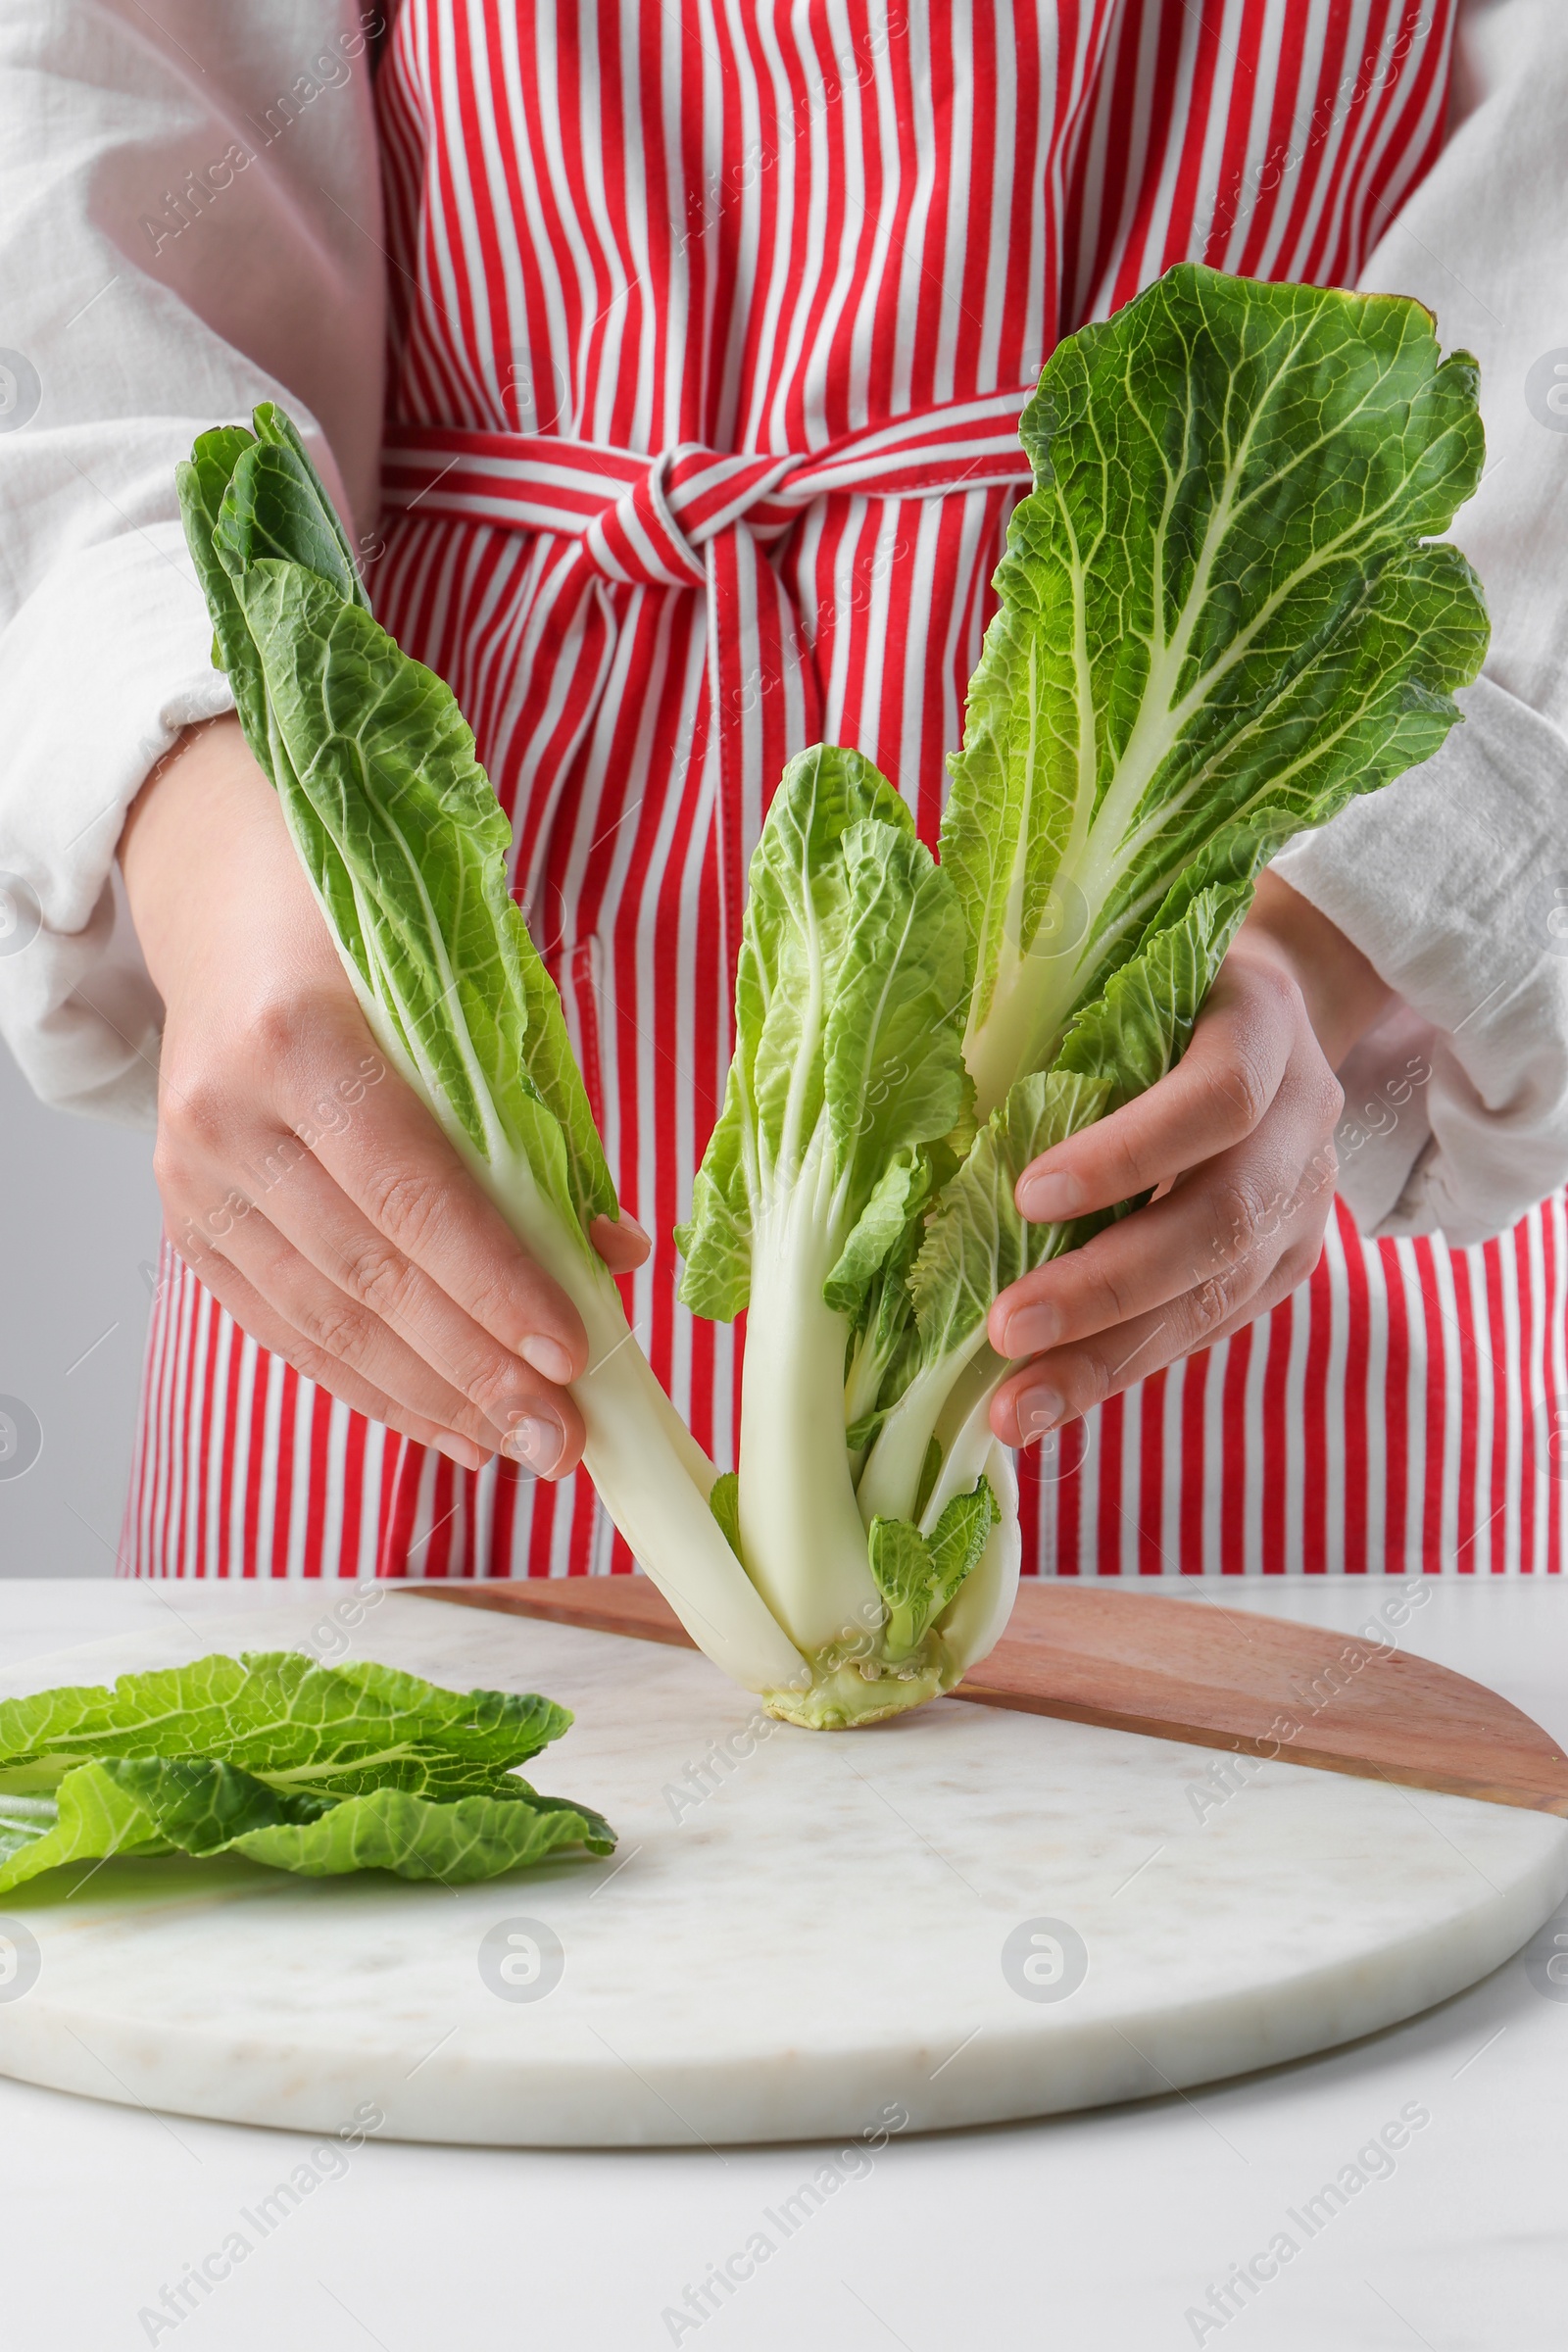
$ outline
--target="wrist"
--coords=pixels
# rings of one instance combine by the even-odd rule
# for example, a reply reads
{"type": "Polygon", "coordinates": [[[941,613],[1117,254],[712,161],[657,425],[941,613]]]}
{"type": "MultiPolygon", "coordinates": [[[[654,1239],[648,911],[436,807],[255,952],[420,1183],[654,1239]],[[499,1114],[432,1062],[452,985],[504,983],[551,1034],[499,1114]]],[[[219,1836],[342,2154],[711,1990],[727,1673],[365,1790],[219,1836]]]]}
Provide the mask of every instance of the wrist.
{"type": "Polygon", "coordinates": [[[189,728],[152,771],[130,807],[120,843],[120,869],[148,972],[166,1006],[203,998],[216,964],[230,967],[241,940],[291,957],[302,968],[312,960],[290,937],[316,913],[272,788],[249,751],[238,718],[230,713],[189,728]]]}
{"type": "Polygon", "coordinates": [[[1266,869],[1259,877],[1255,899],[1237,940],[1238,947],[1265,956],[1288,973],[1300,992],[1314,1033],[1330,1068],[1338,1070],[1361,1037],[1379,1020],[1396,994],[1351,941],[1325,915],[1280,878],[1266,869]]]}

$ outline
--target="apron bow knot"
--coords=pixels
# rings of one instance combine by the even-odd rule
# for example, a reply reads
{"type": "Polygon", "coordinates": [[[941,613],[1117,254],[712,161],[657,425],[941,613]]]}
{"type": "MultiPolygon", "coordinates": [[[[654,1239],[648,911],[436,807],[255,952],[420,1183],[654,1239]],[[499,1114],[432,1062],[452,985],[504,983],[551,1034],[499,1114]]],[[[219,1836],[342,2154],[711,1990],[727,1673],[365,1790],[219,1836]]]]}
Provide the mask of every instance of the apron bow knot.
{"type": "Polygon", "coordinates": [[[649,459],[634,480],[584,528],[583,546],[600,574],[609,581],[645,587],[701,588],[707,584],[706,548],[719,533],[748,520],[759,537],[777,538],[797,516],[795,506],[764,516],[756,512],[771,491],[802,464],[800,460],[721,455],[697,444],[683,444],[649,459]]]}
{"type": "Polygon", "coordinates": [[[708,610],[708,749],[717,757],[717,808],[725,953],[732,969],[739,950],[746,870],[772,791],[789,757],[822,738],[821,699],[812,654],[792,596],[767,552],[818,498],[925,499],[1030,483],[1033,474],[1017,434],[1030,387],[952,401],[848,434],[818,450],[796,453],[720,452],[690,442],[655,454],[566,438],[413,423],[389,426],[382,454],[386,507],[406,520],[463,521],[555,536],[576,545],[577,594],[599,604],[594,656],[576,716],[585,740],[612,667],[623,601],[612,591],[705,593],[708,610]]]}

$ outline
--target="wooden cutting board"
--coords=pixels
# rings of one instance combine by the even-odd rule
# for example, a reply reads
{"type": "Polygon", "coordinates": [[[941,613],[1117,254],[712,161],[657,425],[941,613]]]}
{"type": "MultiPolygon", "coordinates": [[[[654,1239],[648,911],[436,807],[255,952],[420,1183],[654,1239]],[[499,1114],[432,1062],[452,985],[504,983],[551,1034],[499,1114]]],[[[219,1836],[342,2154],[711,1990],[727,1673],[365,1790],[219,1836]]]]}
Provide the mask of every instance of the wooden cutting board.
{"type": "MultiPolygon", "coordinates": [[[[1229,1608],[1203,1597],[1173,1597],[1061,1582],[1022,1585],[1006,1633],[992,1654],[958,1685],[955,1697],[1568,1816],[1568,1759],[1542,1727],[1487,1687],[1397,1647],[1229,1608]]],[[[399,1588],[409,1593],[685,1647],[695,1646],[653,1582],[640,1575],[469,1584],[427,1582],[399,1588]]]]}

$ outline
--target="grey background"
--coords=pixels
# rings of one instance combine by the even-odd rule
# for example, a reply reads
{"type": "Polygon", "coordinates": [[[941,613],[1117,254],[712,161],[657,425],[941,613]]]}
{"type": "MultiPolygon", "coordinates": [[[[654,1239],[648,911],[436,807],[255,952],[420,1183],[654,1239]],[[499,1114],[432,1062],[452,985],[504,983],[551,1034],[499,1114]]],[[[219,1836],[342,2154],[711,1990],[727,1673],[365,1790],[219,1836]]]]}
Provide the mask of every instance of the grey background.
{"type": "Polygon", "coordinates": [[[112,1576],[129,1464],[161,1218],[151,1172],[152,1136],[49,1110],[36,1101],[4,1047],[0,1051],[0,1393],[22,1397],[42,1425],[42,1450],[30,1470],[0,1482],[0,1576],[112,1576]]]}

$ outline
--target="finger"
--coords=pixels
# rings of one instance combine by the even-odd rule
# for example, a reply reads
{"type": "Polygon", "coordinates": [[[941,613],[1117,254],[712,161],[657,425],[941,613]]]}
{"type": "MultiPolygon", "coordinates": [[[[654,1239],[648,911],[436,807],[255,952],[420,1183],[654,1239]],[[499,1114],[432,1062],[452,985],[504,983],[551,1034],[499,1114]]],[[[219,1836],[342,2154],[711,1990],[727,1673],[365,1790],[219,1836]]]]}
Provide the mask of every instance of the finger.
{"type": "Polygon", "coordinates": [[[1141,1317],[1099,1340],[1078,1347],[1052,1351],[1028,1361],[1001,1385],[991,1405],[992,1431],[1007,1445],[1023,1447],[1063,1423],[1077,1418],[1185,1351],[1200,1313],[1194,1294],[1188,1293],[1158,1313],[1141,1317]]]}
{"type": "Polygon", "coordinates": [[[449,1429],[489,1450],[499,1450],[544,1477],[560,1476],[574,1466],[581,1448],[581,1423],[569,1397],[518,1364],[515,1402],[503,1426],[495,1423],[367,1306],[347,1295],[297,1251],[259,1209],[251,1208],[221,1240],[218,1250],[295,1335],[324,1358],[343,1363],[405,1410],[449,1429]]]}
{"type": "Polygon", "coordinates": [[[1174,1190],[1091,1238],[1084,1246],[1044,1262],[1001,1294],[989,1313],[989,1337],[998,1353],[1009,1358],[1027,1357],[1127,1323],[1250,1259],[1293,1211],[1305,1152],[1313,1141],[1313,1107],[1287,1084],[1252,1136],[1189,1174],[1174,1190]]]}
{"type": "MultiPolygon", "coordinates": [[[[399,1353],[370,1375],[415,1408],[436,1409],[410,1382],[409,1353],[439,1375],[446,1411],[453,1396],[466,1400],[499,1436],[535,1411],[542,1390],[540,1373],[504,1347],[450,1298],[348,1200],[325,1169],[302,1149],[300,1158],[264,1197],[264,1220],[339,1294],[363,1307],[399,1342],[399,1353]]],[[[485,1443],[488,1431],[460,1412],[455,1425],[485,1443]]],[[[282,1305],[284,1299],[252,1268],[252,1277],[282,1305]]],[[[559,1413],[563,1428],[569,1431],[567,1412],[559,1413]]]]}
{"type": "Polygon", "coordinates": [[[355,1309],[354,1302],[300,1256],[260,1208],[237,1202],[220,1236],[199,1254],[191,1227],[174,1227],[182,1256],[213,1286],[221,1267],[229,1267],[294,1335],[324,1357],[344,1364],[368,1385],[406,1410],[495,1451],[500,1436],[456,1389],[383,1326],[377,1334],[373,1313],[355,1309]]]}
{"type": "Polygon", "coordinates": [[[1257,963],[1236,971],[1223,967],[1182,1060],[1143,1095],[1041,1155],[1024,1170],[1015,1189],[1019,1212],[1033,1223],[1059,1222],[1134,1198],[1252,1134],[1275,1097],[1299,1034],[1300,1000],[1292,983],[1272,965],[1257,963]]]}
{"type": "Polygon", "coordinates": [[[1239,1255],[1194,1289],[1193,1332],[1186,1349],[1212,1347],[1259,1318],[1309,1276],[1321,1253],[1324,1234],[1333,1203],[1333,1165],[1330,1159],[1327,1181],[1316,1161],[1303,1171],[1298,1188],[1283,1213],[1250,1253],[1239,1255]]]}
{"type": "Polygon", "coordinates": [[[288,1325],[231,1263],[210,1249],[190,1252],[177,1229],[169,1229],[170,1242],[236,1325],[266,1349],[359,1413],[439,1452],[466,1469],[479,1470],[492,1455],[471,1440],[402,1406],[347,1364],[324,1353],[288,1325]]]}
{"type": "Polygon", "coordinates": [[[1318,1257],[1332,1195],[1307,1182],[1274,1234],[1224,1272],[1185,1291],[1161,1307],[1082,1344],[1048,1351],[1024,1363],[999,1389],[990,1413],[993,1430],[1004,1443],[1021,1446],[1185,1355],[1227,1337],[1267,1311],[1309,1274],[1318,1257]]]}
{"type": "Polygon", "coordinates": [[[652,1249],[651,1238],[638,1222],[622,1209],[614,1220],[603,1215],[596,1217],[589,1227],[589,1237],[599,1254],[612,1272],[617,1275],[633,1271],[647,1260],[652,1249]]]}
{"type": "Polygon", "coordinates": [[[328,1090],[324,1104],[309,1091],[282,1105],[285,1116],[346,1195],[390,1241],[500,1344],[555,1383],[578,1377],[588,1362],[588,1343],[581,1319],[564,1289],[527,1252],[421,1102],[394,1071],[376,1056],[361,1101],[342,1100],[328,1090]]]}
{"type": "Polygon", "coordinates": [[[1283,1254],[1276,1262],[1266,1281],[1240,1310],[1218,1323],[1203,1344],[1216,1346],[1271,1311],[1310,1279],[1322,1255],[1322,1235],[1320,1231],[1283,1254]]]}
{"type": "Polygon", "coordinates": [[[574,1467],[583,1446],[580,1417],[569,1396],[512,1358],[515,1380],[509,1397],[497,1393],[487,1412],[464,1396],[459,1387],[410,1346],[370,1308],[348,1296],[290,1246],[260,1212],[252,1211],[223,1243],[223,1251],[298,1332],[327,1355],[347,1362],[407,1409],[443,1422],[481,1446],[501,1452],[548,1480],[563,1476],[574,1467]]]}

